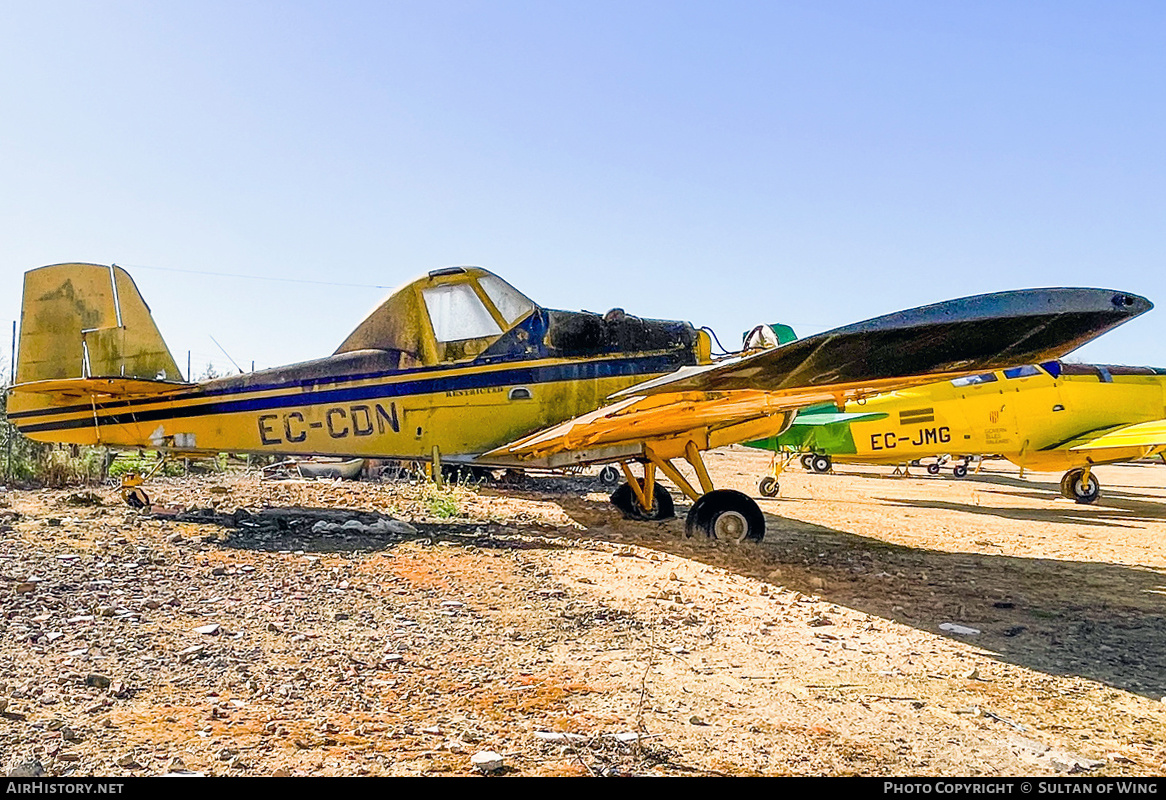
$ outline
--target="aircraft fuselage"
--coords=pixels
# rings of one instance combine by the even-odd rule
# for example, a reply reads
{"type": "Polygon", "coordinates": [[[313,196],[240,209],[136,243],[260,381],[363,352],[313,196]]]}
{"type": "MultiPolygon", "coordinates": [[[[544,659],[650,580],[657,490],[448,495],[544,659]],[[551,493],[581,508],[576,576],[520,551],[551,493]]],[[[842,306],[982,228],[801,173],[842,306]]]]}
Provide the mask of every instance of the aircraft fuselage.
{"type": "Polygon", "coordinates": [[[1042,471],[1064,470],[1093,463],[1130,460],[1152,454],[1142,447],[1106,450],[1103,457],[1099,452],[1074,451],[1060,447],[1077,436],[1117,426],[1160,419],[1166,416],[1166,371],[1147,368],[1102,367],[1063,364],[1057,378],[1043,368],[1029,367],[995,372],[883,395],[846,406],[846,412],[883,413],[885,418],[829,426],[829,430],[811,431],[798,442],[796,429],[781,443],[823,452],[840,461],[886,464],[900,464],[938,455],[999,455],[1027,469],[1042,471]]]}

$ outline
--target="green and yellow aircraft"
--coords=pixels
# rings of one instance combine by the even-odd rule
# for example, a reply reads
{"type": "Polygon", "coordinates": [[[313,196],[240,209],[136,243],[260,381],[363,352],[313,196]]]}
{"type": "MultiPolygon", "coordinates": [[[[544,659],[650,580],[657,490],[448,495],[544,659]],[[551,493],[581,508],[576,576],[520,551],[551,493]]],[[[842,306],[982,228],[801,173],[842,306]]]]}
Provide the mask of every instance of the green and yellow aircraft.
{"type": "Polygon", "coordinates": [[[611,502],[627,515],[653,520],[673,515],[673,500],[655,478],[658,469],[693,501],[685,529],[723,538],[761,539],[765,520],[755,501],[739,491],[714,489],[700,454],[709,448],[776,435],[789,426],[799,408],[829,400],[840,403],[935,380],[1055,358],[1152,307],[1137,295],[1101,289],[1034,289],[977,296],[899,312],[775,347],[713,359],[708,334],[685,322],[639,319],[616,309],[602,315],[542,308],[496,275],[476,267],[455,267],[432,271],[396,290],[359,325],[330,357],[202,382],[184,380],[131,276],[119,267],[73,262],[26,272],[16,379],[7,404],[9,420],[25,435],[43,441],[149,449],[176,454],[231,452],[382,458],[430,462],[438,476],[442,460],[477,466],[558,468],[586,464],[618,464],[628,481],[614,491],[611,502]],[[699,480],[698,492],[673,465],[676,459],[688,460],[699,480]]]}
{"type": "MultiPolygon", "coordinates": [[[[1091,468],[1095,465],[1133,460],[1166,453],[1166,369],[1076,364],[1053,361],[981,373],[884,394],[844,406],[806,409],[785,433],[749,445],[801,455],[803,466],[817,472],[829,471],[832,462],[903,465],[931,457],[956,458],[955,477],[966,476],[968,456],[1000,456],[1030,471],[1063,471],[1061,494],[1080,503],[1093,503],[1100,495],[1100,485],[1091,468]]],[[[758,488],[767,496],[775,495],[782,462],[775,464],[775,474],[763,479],[758,488]]],[[[939,473],[940,460],[927,465],[932,474],[939,473]]]]}

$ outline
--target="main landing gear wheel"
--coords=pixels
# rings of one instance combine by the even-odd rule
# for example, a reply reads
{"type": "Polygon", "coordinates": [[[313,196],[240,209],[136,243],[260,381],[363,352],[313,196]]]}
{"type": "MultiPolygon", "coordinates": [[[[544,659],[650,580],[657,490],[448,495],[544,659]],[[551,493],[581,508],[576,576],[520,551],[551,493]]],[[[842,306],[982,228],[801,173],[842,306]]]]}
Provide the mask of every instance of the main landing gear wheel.
{"type": "Polygon", "coordinates": [[[965,464],[959,464],[953,468],[953,476],[956,478],[963,478],[967,476],[968,470],[968,466],[965,464]]]}
{"type": "Polygon", "coordinates": [[[622,512],[626,518],[638,520],[661,520],[675,517],[674,504],[670,494],[658,483],[654,485],[653,498],[653,507],[650,512],[645,512],[640,506],[630,485],[625,482],[620,485],[612,494],[610,498],[611,503],[622,512]]]}
{"type": "Polygon", "coordinates": [[[803,454],[800,458],[800,462],[802,467],[807,471],[813,470],[812,463],[814,456],[813,454],[803,454]]]}
{"type": "Polygon", "coordinates": [[[776,497],[779,492],[779,483],[777,479],[773,477],[765,477],[760,480],[758,486],[758,490],[761,495],[768,498],[776,497]]]}
{"type": "Polygon", "coordinates": [[[928,474],[933,475],[938,475],[940,471],[940,467],[938,463],[934,463],[927,466],[927,470],[928,474]]]}
{"type": "Polygon", "coordinates": [[[607,465],[599,472],[599,480],[602,485],[607,486],[616,486],[620,480],[620,470],[613,465],[607,465]]]}
{"type": "Polygon", "coordinates": [[[743,493],[733,490],[723,489],[709,492],[694,503],[686,518],[686,536],[692,536],[702,532],[707,537],[737,542],[762,540],[765,532],[764,517],[756,502],[743,493]]]}
{"type": "Polygon", "coordinates": [[[816,473],[826,473],[830,471],[832,464],[831,458],[826,455],[815,455],[811,457],[810,465],[812,470],[816,473]]]}
{"type": "Polygon", "coordinates": [[[1063,496],[1074,501],[1079,504],[1092,504],[1100,497],[1100,487],[1099,482],[1095,476],[1083,469],[1072,469],[1061,478],[1061,492],[1063,496]]]}

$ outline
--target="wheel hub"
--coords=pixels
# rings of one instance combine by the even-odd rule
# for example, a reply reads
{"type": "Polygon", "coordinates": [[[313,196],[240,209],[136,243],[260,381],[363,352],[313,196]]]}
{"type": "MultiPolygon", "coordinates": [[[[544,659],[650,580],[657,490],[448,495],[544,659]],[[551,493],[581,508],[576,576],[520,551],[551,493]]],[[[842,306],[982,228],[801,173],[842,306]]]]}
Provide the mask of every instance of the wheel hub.
{"type": "Polygon", "coordinates": [[[748,532],[748,523],[744,515],[735,511],[726,511],[716,518],[714,525],[714,531],[716,538],[732,541],[742,541],[748,532]]]}

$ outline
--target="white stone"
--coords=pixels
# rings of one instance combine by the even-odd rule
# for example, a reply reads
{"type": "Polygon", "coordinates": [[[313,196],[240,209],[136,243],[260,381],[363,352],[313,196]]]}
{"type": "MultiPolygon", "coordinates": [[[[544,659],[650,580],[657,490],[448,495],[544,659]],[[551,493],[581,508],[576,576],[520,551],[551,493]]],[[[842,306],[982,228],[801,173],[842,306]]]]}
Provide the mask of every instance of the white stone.
{"type": "Polygon", "coordinates": [[[490,751],[481,751],[471,757],[471,765],[478,770],[485,772],[491,772],[501,770],[505,765],[504,758],[500,754],[490,751]]]}

